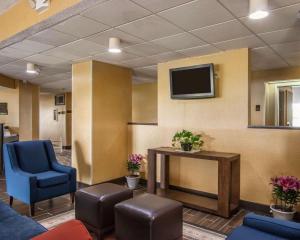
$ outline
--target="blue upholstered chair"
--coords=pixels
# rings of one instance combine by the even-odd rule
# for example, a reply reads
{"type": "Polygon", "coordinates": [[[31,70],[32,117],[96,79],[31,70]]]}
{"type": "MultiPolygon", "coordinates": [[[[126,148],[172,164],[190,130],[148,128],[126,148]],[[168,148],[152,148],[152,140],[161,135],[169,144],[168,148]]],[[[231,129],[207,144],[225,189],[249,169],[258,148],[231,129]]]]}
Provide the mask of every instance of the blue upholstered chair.
{"type": "Polygon", "coordinates": [[[239,227],[232,231],[230,235],[228,236],[227,240],[300,240],[300,223],[271,218],[250,213],[251,214],[246,215],[243,222],[243,225],[239,227]]]}
{"type": "Polygon", "coordinates": [[[76,169],[59,164],[56,157],[51,141],[26,141],[24,142],[9,143],[4,145],[4,159],[6,179],[7,192],[10,197],[10,205],[12,205],[14,197],[15,198],[30,205],[30,212],[33,217],[34,214],[34,204],[40,201],[53,198],[70,192],[72,203],[74,202],[74,194],[76,190],[76,169]]]}

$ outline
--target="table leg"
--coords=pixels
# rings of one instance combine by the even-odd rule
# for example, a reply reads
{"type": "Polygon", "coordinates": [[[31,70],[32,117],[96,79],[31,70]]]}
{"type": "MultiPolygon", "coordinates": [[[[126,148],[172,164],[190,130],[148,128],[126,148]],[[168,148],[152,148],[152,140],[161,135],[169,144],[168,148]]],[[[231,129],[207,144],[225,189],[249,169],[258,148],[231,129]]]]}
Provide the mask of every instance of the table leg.
{"type": "Polygon", "coordinates": [[[148,150],[148,171],[147,188],[147,192],[150,193],[155,194],[156,192],[156,152],[151,150],[148,150]]]}
{"type": "Polygon", "coordinates": [[[218,214],[226,218],[230,217],[230,205],[231,187],[231,183],[232,179],[231,174],[232,176],[231,167],[231,162],[229,161],[222,161],[222,160],[218,162],[218,214]]]}
{"type": "Polygon", "coordinates": [[[168,189],[169,185],[169,155],[161,155],[161,169],[160,184],[160,188],[166,190],[168,189]]]}
{"type": "Polygon", "coordinates": [[[231,204],[235,204],[233,205],[237,208],[239,207],[240,197],[240,158],[232,162],[232,164],[231,168],[232,172],[231,179],[231,194],[232,192],[231,200],[231,204]]]}

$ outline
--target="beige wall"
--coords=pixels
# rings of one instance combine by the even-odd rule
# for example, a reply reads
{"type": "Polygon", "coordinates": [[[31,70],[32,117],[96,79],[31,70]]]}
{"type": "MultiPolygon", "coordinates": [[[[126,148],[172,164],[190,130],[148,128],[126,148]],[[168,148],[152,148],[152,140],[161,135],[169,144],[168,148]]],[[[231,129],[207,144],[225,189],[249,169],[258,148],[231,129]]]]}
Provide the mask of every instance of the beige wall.
{"type": "Polygon", "coordinates": [[[54,141],[62,141],[63,146],[66,146],[66,114],[58,114],[58,120],[54,120],[54,110],[58,110],[58,112],[64,112],[66,111],[66,107],[65,105],[61,106],[55,106],[55,94],[50,93],[40,94],[40,139],[50,139],[54,141]]]}
{"type": "Polygon", "coordinates": [[[131,117],[131,70],[121,67],[94,61],[73,65],[72,78],[73,111],[72,122],[72,163],[78,170],[78,180],[85,183],[92,184],[118,178],[125,175],[126,171],[125,166],[125,162],[128,152],[128,137],[127,124],[131,117]]]}
{"type": "MultiPolygon", "coordinates": [[[[205,144],[203,149],[219,151],[241,153],[241,199],[249,201],[266,204],[270,203],[271,195],[269,183],[271,177],[278,174],[288,174],[300,177],[300,151],[298,147],[300,143],[299,131],[295,130],[291,131],[254,129],[248,129],[248,77],[249,61],[247,49],[240,49],[211,55],[184,59],[159,64],[158,71],[158,126],[130,126],[129,131],[132,135],[131,144],[132,152],[146,154],[147,148],[161,146],[170,146],[173,134],[178,130],[185,128],[204,135],[205,144]],[[218,77],[218,97],[211,99],[187,100],[170,100],[169,69],[206,63],[214,63],[218,77]]],[[[204,161],[182,158],[172,158],[170,176],[172,184],[203,191],[217,193],[217,164],[211,161],[204,161]]]]}
{"type": "Polygon", "coordinates": [[[72,94],[73,93],[69,92],[65,94],[66,98],[66,119],[65,123],[66,127],[66,135],[65,146],[71,146],[72,142],[72,94]]]}
{"type": "Polygon", "coordinates": [[[73,108],[72,113],[72,166],[77,168],[78,179],[77,180],[88,184],[92,183],[92,129],[91,125],[92,123],[92,62],[85,62],[84,63],[80,63],[72,65],[72,104],[73,108]]]}
{"type": "Polygon", "coordinates": [[[19,0],[17,4],[12,7],[6,12],[0,16],[0,41],[1,41],[10,37],[17,33],[22,31],[32,26],[37,23],[42,21],[53,15],[54,15],[67,8],[72,6],[81,0],[51,0],[50,6],[48,10],[41,13],[39,13],[31,8],[29,4],[28,0],[19,0]]]}
{"type": "Polygon", "coordinates": [[[16,89],[14,89],[3,87],[0,86],[0,101],[1,103],[5,103],[5,101],[8,105],[8,115],[0,115],[0,123],[6,123],[4,124],[10,127],[13,127],[14,129],[19,127],[19,97],[18,90],[16,89]]]}
{"type": "Polygon", "coordinates": [[[19,96],[19,130],[20,140],[28,140],[39,139],[39,97],[40,91],[39,86],[33,84],[20,82],[19,80],[18,84],[19,96]]]}
{"type": "Polygon", "coordinates": [[[292,67],[288,68],[284,68],[268,70],[258,71],[252,72],[251,83],[250,81],[251,91],[251,125],[265,125],[265,117],[267,121],[266,124],[272,125],[274,122],[274,117],[272,113],[268,113],[273,116],[268,119],[268,116],[264,116],[265,108],[265,83],[270,81],[293,80],[300,79],[300,67],[292,67]],[[255,111],[255,105],[261,105],[261,111],[255,111]],[[273,121],[269,121],[269,119],[273,119],[273,121]]]}
{"type": "Polygon", "coordinates": [[[131,95],[132,91],[131,74],[131,70],[129,69],[109,64],[94,61],[93,64],[93,114],[92,118],[93,128],[92,132],[93,146],[93,151],[92,155],[93,159],[93,183],[97,183],[122,177],[126,174],[126,161],[128,154],[128,130],[127,125],[131,118],[131,95]]]}
{"type": "Polygon", "coordinates": [[[132,91],[132,122],[143,123],[156,123],[157,121],[157,83],[146,83],[142,84],[133,84],[132,91]]]}

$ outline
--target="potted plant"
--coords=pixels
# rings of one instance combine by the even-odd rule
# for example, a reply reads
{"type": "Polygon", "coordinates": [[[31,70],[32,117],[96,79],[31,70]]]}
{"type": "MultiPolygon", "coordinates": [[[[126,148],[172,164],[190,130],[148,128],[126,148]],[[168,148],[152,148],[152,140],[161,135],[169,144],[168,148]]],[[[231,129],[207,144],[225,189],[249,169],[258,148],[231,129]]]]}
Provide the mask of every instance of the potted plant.
{"type": "Polygon", "coordinates": [[[176,133],[173,137],[172,141],[172,145],[173,147],[177,147],[180,146],[180,148],[184,151],[191,151],[192,149],[197,150],[199,150],[203,144],[202,136],[199,134],[195,135],[191,132],[186,130],[182,130],[182,131],[176,133]]]}
{"type": "Polygon", "coordinates": [[[281,176],[279,177],[271,178],[271,184],[273,188],[272,194],[274,199],[275,204],[272,204],[270,208],[274,218],[277,218],[287,220],[292,220],[296,211],[295,209],[296,205],[300,202],[300,181],[298,178],[291,176],[281,176]]]}
{"type": "Polygon", "coordinates": [[[126,176],[127,184],[130,190],[131,189],[136,189],[139,183],[140,177],[139,172],[143,158],[145,158],[140,154],[131,154],[128,159],[127,162],[127,168],[130,174],[131,175],[126,176]]]}

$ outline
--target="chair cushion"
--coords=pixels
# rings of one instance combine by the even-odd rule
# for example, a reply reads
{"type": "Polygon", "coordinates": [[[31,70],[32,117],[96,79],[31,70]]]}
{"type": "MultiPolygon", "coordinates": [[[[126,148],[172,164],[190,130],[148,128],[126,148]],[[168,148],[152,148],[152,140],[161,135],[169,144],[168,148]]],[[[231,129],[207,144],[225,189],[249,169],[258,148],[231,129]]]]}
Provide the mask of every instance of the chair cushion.
{"type": "Polygon", "coordinates": [[[228,240],[287,240],[289,239],[279,237],[274,235],[273,235],[263,232],[257,230],[249,227],[244,226],[240,226],[231,232],[231,234],[225,239],[228,240]]]}
{"type": "Polygon", "coordinates": [[[21,169],[26,172],[33,173],[37,173],[46,171],[50,170],[50,168],[47,153],[45,149],[44,143],[41,141],[30,141],[26,142],[22,142],[16,143],[14,144],[16,155],[17,155],[18,163],[21,169]]]}
{"type": "Polygon", "coordinates": [[[69,178],[68,174],[64,173],[57,172],[53,171],[48,171],[44,172],[35,174],[36,178],[37,176],[37,181],[38,187],[44,188],[42,187],[48,187],[61,184],[68,182],[69,178]]]}
{"type": "Polygon", "coordinates": [[[85,227],[80,221],[76,220],[72,220],[58,226],[53,229],[49,230],[49,231],[42,234],[33,238],[32,240],[51,240],[55,239],[60,240],[58,239],[69,240],[92,240],[91,236],[85,227]]]}

